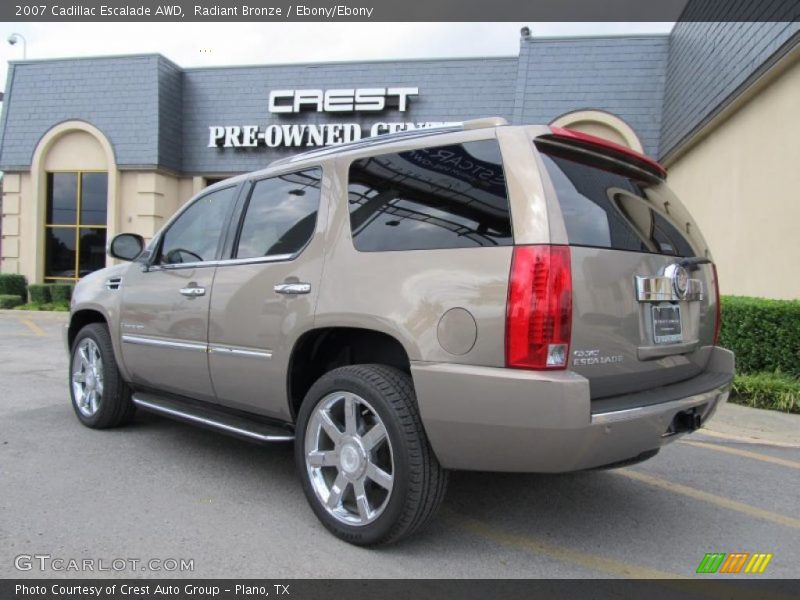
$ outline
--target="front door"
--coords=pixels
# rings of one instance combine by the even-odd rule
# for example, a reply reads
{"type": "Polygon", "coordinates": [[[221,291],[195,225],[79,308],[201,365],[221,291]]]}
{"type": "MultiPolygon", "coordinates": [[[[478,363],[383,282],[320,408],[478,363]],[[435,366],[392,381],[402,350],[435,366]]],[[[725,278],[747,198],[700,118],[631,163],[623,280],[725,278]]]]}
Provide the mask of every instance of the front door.
{"type": "Polygon", "coordinates": [[[216,272],[210,310],[209,361],[211,376],[219,404],[285,420],[290,420],[286,392],[290,353],[300,332],[312,328],[315,302],[321,277],[324,216],[320,210],[321,169],[315,168],[254,181],[245,203],[231,259],[220,263],[216,272]]]}
{"type": "Polygon", "coordinates": [[[195,200],[168,226],[154,250],[155,254],[149,266],[143,268],[138,264],[132,264],[121,284],[122,297],[120,319],[123,359],[135,385],[207,401],[215,401],[208,368],[207,348],[209,305],[221,238],[235,198],[236,185],[204,194],[195,200]]]}

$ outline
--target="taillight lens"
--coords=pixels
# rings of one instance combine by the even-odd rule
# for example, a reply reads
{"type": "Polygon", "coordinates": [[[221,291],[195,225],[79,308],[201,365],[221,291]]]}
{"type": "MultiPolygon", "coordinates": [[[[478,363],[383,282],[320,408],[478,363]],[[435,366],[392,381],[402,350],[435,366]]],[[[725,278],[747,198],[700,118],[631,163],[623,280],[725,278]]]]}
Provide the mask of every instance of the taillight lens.
{"type": "Polygon", "coordinates": [[[507,308],[506,331],[506,366],[515,368],[536,369],[565,369],[568,361],[572,319],[572,291],[570,250],[568,246],[539,245],[535,246],[515,246],[513,253],[507,308]]]}
{"type": "Polygon", "coordinates": [[[713,340],[713,344],[715,347],[718,343],[721,325],[721,302],[717,269],[716,265],[712,263],[713,276],[716,304],[715,313],[715,322],[713,340]]]}

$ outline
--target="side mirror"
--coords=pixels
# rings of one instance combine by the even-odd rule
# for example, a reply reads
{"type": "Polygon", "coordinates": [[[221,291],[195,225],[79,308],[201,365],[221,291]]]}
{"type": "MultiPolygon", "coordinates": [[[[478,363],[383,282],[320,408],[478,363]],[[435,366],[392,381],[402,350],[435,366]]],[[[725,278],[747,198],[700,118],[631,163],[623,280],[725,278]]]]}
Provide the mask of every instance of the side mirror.
{"type": "Polygon", "coordinates": [[[137,234],[123,233],[114,237],[108,247],[108,254],[112,257],[127,261],[133,261],[143,252],[145,245],[143,237],[137,234]]]}

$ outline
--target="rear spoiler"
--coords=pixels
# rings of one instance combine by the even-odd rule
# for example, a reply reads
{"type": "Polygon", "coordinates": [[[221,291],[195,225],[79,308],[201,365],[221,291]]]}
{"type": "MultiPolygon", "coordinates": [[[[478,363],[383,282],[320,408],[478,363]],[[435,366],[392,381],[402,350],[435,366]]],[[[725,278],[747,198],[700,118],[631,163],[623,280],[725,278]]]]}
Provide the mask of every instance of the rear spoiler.
{"type": "Polygon", "coordinates": [[[551,127],[551,134],[540,135],[537,139],[558,141],[571,146],[588,150],[593,150],[616,159],[629,163],[662,179],[666,179],[667,171],[663,166],[653,159],[643,154],[624,146],[599,137],[573,130],[559,127],[551,127]]]}

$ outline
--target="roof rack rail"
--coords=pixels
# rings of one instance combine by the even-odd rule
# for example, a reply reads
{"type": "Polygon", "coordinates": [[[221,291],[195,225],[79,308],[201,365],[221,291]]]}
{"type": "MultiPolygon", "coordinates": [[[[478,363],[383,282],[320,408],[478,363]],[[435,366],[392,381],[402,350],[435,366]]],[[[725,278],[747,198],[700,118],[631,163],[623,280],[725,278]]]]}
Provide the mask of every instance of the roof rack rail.
{"type": "Polygon", "coordinates": [[[491,117],[481,118],[464,121],[462,124],[464,130],[471,130],[503,126],[507,126],[508,122],[505,118],[494,116],[496,117],[491,117]]]}
{"type": "Polygon", "coordinates": [[[270,166],[279,166],[310,158],[319,157],[355,149],[367,148],[373,146],[382,145],[393,141],[425,137],[442,133],[447,133],[508,125],[507,121],[501,117],[484,118],[450,123],[437,126],[427,127],[376,135],[371,137],[316,149],[300,153],[274,161],[270,166]]]}

